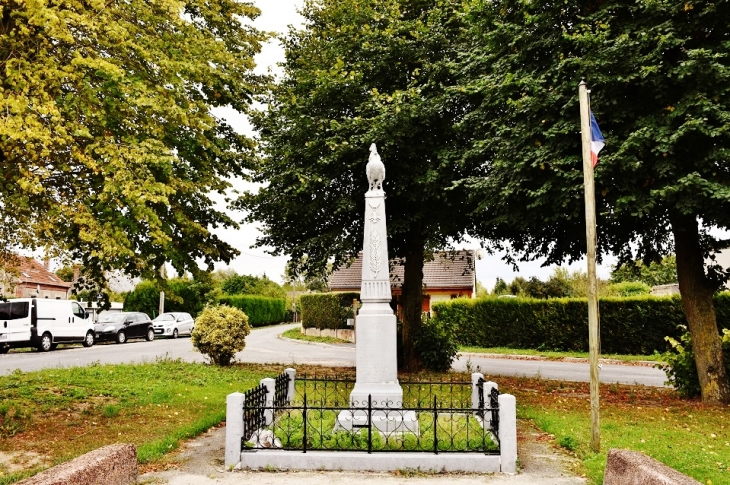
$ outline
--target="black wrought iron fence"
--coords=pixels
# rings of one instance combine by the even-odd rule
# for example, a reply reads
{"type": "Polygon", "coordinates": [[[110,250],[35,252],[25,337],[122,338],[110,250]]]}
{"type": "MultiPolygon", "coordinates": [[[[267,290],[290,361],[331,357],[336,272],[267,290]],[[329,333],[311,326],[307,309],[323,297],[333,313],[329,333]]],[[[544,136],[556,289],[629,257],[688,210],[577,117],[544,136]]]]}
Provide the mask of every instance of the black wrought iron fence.
{"type": "Polygon", "coordinates": [[[266,405],[267,387],[263,384],[260,385],[246,392],[244,400],[243,408],[244,436],[248,436],[265,427],[266,423],[265,415],[266,405]]]}
{"type": "Polygon", "coordinates": [[[289,375],[285,372],[284,372],[275,378],[275,389],[273,403],[275,407],[280,407],[286,405],[288,402],[288,388],[290,380],[289,375]]]}
{"type": "Polygon", "coordinates": [[[497,419],[485,420],[483,416],[498,416],[498,401],[488,400],[486,407],[483,393],[477,408],[472,401],[472,382],[460,380],[400,382],[403,392],[403,402],[376,402],[370,397],[364,403],[350,403],[350,394],[354,385],[354,378],[334,377],[321,378],[304,376],[296,379],[295,396],[289,403],[275,403],[273,407],[273,421],[250,435],[250,441],[244,440],[244,448],[265,447],[272,449],[308,451],[313,450],[383,452],[427,452],[434,453],[467,452],[499,454],[497,419]]]}
{"type": "MultiPolygon", "coordinates": [[[[462,376],[456,376],[448,380],[433,381],[427,379],[423,380],[401,381],[400,385],[403,391],[403,402],[387,404],[392,407],[400,406],[421,407],[430,407],[434,396],[438,397],[439,401],[450,407],[472,407],[471,399],[472,387],[471,381],[464,380],[462,376]]],[[[344,375],[333,376],[299,375],[296,380],[294,403],[302,403],[304,393],[308,394],[309,404],[314,405],[348,406],[351,393],[355,383],[354,376],[344,375]]]]}
{"type": "Polygon", "coordinates": [[[490,426],[496,439],[499,440],[499,426],[500,422],[498,408],[499,410],[499,392],[497,388],[492,388],[490,393],[489,400],[489,409],[491,413],[490,426]]]}

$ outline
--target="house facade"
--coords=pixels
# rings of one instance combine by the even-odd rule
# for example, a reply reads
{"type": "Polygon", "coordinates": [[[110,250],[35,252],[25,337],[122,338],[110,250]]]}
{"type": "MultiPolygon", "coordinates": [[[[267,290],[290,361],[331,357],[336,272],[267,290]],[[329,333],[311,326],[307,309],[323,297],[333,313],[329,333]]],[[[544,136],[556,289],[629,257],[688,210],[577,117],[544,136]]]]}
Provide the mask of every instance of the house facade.
{"type": "MultiPolygon", "coordinates": [[[[473,250],[459,250],[435,252],[432,259],[424,263],[423,274],[423,292],[422,311],[430,314],[432,305],[437,302],[461,297],[474,298],[476,294],[476,280],[475,261],[478,254],[473,250]]],[[[333,272],[329,279],[329,287],[331,292],[359,292],[361,287],[362,267],[362,253],[348,266],[344,265],[333,272]]],[[[399,313],[404,270],[403,259],[390,260],[391,272],[390,276],[391,288],[393,299],[391,306],[399,313]]]]}
{"type": "Polygon", "coordinates": [[[48,261],[44,264],[32,258],[18,256],[15,267],[11,270],[0,269],[4,276],[0,280],[0,296],[22,298],[32,298],[67,299],[72,283],[63,281],[50,271],[48,261]]]}

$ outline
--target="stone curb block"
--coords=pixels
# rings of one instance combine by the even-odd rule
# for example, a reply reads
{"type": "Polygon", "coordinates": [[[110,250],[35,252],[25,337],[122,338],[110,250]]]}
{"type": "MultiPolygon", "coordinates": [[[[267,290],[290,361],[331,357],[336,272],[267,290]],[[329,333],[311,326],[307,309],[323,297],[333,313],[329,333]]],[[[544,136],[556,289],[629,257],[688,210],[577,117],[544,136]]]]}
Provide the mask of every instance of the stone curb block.
{"type": "Polygon", "coordinates": [[[302,328],[302,333],[307,336],[324,337],[330,337],[348,341],[353,343],[355,340],[355,334],[354,330],[350,329],[319,329],[311,327],[309,328],[302,328]]]}
{"type": "Polygon", "coordinates": [[[99,448],[76,458],[70,461],[51,468],[18,483],[18,485],[132,485],[137,483],[138,469],[136,447],[132,444],[114,444],[99,448]]]}
{"type": "Polygon", "coordinates": [[[611,449],[608,454],[603,484],[608,485],[702,485],[701,483],[654,459],[639,452],[616,449],[611,449]]]}

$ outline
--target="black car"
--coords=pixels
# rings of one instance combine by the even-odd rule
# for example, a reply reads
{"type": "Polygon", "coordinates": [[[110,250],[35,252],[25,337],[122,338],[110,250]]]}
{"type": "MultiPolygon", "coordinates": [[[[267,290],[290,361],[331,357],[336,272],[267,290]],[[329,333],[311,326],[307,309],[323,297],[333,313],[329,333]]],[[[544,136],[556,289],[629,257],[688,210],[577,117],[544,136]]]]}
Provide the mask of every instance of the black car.
{"type": "Polygon", "coordinates": [[[153,324],[149,317],[145,313],[137,312],[122,312],[120,313],[104,312],[99,315],[97,323],[95,325],[96,341],[108,341],[113,340],[120,344],[134,338],[144,338],[149,341],[154,340],[154,331],[153,324]]]}

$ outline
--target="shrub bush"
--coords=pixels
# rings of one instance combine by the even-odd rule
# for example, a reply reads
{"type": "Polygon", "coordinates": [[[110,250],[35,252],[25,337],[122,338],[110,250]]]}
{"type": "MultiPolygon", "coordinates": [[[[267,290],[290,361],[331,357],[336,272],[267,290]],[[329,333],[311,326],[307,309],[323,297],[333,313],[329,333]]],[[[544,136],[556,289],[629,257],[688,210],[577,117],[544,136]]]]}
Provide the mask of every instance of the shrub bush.
{"type": "Polygon", "coordinates": [[[451,322],[446,321],[433,318],[423,318],[422,325],[419,333],[416,337],[414,343],[415,348],[425,368],[432,371],[441,372],[445,372],[449,370],[457,354],[458,346],[456,339],[455,325],[451,322]]]}
{"type": "MultiPolygon", "coordinates": [[[[485,299],[460,299],[434,304],[435,320],[455,326],[458,344],[483,347],[505,347],[568,351],[588,351],[587,299],[558,299],[540,300],[524,298],[485,299]]],[[[646,296],[630,298],[602,298],[599,302],[601,342],[601,352],[606,353],[649,355],[656,351],[664,351],[666,347],[665,337],[680,338],[678,326],[686,323],[679,297],[657,297],[646,296]]]]}
{"type": "MultiPolygon", "coordinates": [[[[692,397],[701,395],[701,388],[691,343],[691,336],[685,325],[679,326],[683,332],[679,340],[669,337],[665,337],[672,349],[660,354],[664,364],[659,364],[655,367],[661,368],[666,374],[668,378],[667,384],[673,387],[682,395],[686,397],[692,397]]],[[[730,330],[722,329],[722,347],[724,352],[726,372],[730,375],[730,330]]]]}
{"type": "Polygon", "coordinates": [[[286,317],[286,300],[282,298],[271,298],[262,296],[248,295],[223,295],[218,298],[218,304],[226,305],[240,309],[248,316],[248,321],[250,326],[255,327],[280,323],[285,321],[286,317]]]}
{"type": "Polygon", "coordinates": [[[224,305],[206,307],[197,317],[191,339],[193,345],[202,353],[207,355],[215,365],[226,366],[230,364],[235,354],[245,348],[245,338],[250,332],[247,315],[239,309],[224,305]]]}
{"type": "Polygon", "coordinates": [[[352,306],[352,301],[359,298],[359,293],[350,292],[352,293],[331,293],[305,294],[300,297],[302,324],[303,328],[333,329],[347,328],[346,320],[353,317],[352,306]]]}

